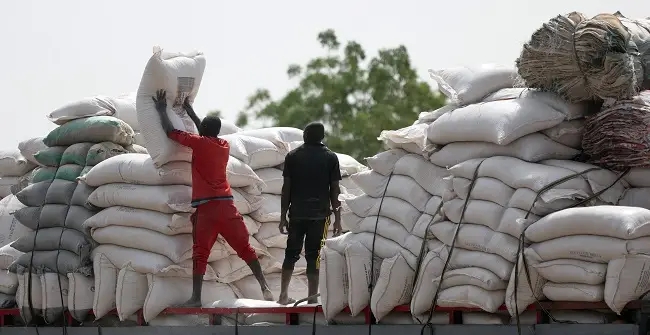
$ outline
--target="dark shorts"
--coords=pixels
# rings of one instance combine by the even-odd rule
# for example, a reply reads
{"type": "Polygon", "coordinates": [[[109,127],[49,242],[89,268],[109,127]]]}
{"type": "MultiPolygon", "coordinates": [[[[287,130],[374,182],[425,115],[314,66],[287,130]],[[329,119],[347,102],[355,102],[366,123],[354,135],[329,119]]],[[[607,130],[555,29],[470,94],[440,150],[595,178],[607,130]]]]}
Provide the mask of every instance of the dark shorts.
{"type": "Polygon", "coordinates": [[[318,273],[320,257],[320,251],[327,237],[327,234],[330,223],[330,218],[328,218],[315,220],[303,219],[293,219],[289,221],[289,225],[287,243],[287,247],[285,251],[285,258],[283,264],[283,269],[293,269],[296,262],[300,259],[300,255],[304,244],[305,254],[305,258],[307,262],[307,274],[318,273]]]}

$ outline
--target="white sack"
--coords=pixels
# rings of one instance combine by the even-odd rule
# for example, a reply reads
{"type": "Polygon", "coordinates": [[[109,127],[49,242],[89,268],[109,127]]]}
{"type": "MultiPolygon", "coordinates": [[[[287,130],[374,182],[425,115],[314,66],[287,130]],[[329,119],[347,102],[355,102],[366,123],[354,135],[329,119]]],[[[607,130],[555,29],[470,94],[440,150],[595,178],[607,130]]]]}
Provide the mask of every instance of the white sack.
{"type": "Polygon", "coordinates": [[[192,185],[191,164],[188,162],[170,162],[157,168],[150,156],[146,154],[130,153],[111,157],[94,166],[88,173],[78,178],[91,186],[96,187],[107,184],[120,183],[142,185],[192,185]]]}
{"type": "Polygon", "coordinates": [[[650,286],[649,277],[650,257],[646,255],[635,255],[615,259],[610,261],[607,268],[607,277],[605,282],[604,295],[604,300],[610,309],[619,315],[625,306],[631,301],[639,299],[650,290],[650,286]]]}
{"type": "MultiPolygon", "coordinates": [[[[113,99],[107,96],[98,95],[96,96],[88,97],[78,100],[69,102],[48,114],[47,117],[50,121],[58,125],[61,125],[69,121],[76,119],[94,116],[112,116],[116,113],[117,106],[113,103],[113,99]]],[[[135,112],[135,106],[133,106],[133,112],[135,112]]]]}
{"type": "Polygon", "coordinates": [[[287,143],[299,141],[303,141],[303,132],[301,129],[290,127],[270,127],[266,128],[257,129],[249,130],[243,130],[239,132],[243,135],[263,139],[275,143],[287,143]]]}
{"type": "Polygon", "coordinates": [[[421,211],[414,207],[408,202],[398,198],[388,196],[382,199],[373,197],[366,195],[346,199],[345,203],[353,213],[360,217],[365,217],[378,215],[386,217],[402,224],[407,231],[410,231],[414,228],[415,224],[421,215],[421,211]]]}
{"type": "MultiPolygon", "coordinates": [[[[438,246],[440,247],[430,249],[424,257],[420,269],[414,289],[413,296],[410,307],[412,312],[416,315],[424,313],[430,309],[437,284],[434,284],[434,280],[441,275],[445,263],[449,254],[449,247],[445,246],[438,246]]],[[[482,268],[495,275],[501,281],[506,282],[510,277],[513,268],[511,263],[497,255],[485,253],[477,251],[472,251],[459,248],[454,248],[447,270],[448,273],[457,269],[472,268],[482,268]]]]}
{"type": "Polygon", "coordinates": [[[152,99],[157,90],[164,89],[167,93],[167,113],[174,128],[193,133],[197,132],[195,125],[182,106],[187,97],[191,104],[195,99],[200,86],[206,64],[203,54],[197,51],[185,54],[165,52],[158,47],[154,47],[154,53],[146,65],[137,93],[136,105],[138,122],[145,140],[147,149],[156,165],[160,166],[171,161],[191,161],[191,149],[184,147],[168,138],[160,123],[160,117],[155,108],[155,104],[152,99]]]}
{"type": "Polygon", "coordinates": [[[119,270],[103,253],[95,253],[93,261],[94,283],[93,312],[96,319],[99,319],[106,315],[112,310],[116,308],[116,289],[119,270]]]}
{"type": "Polygon", "coordinates": [[[473,159],[456,165],[450,168],[450,173],[456,177],[461,177],[472,180],[479,166],[477,177],[490,177],[499,180],[514,189],[527,189],[534,192],[538,192],[543,188],[561,179],[581,173],[583,174],[572,178],[553,188],[551,192],[543,193],[540,200],[547,203],[560,199],[572,200],[577,199],[583,199],[602,190],[606,190],[597,197],[602,200],[613,204],[617,202],[626,188],[626,184],[621,182],[614,183],[618,175],[608,170],[601,169],[595,166],[583,163],[564,160],[546,160],[539,163],[530,163],[511,157],[498,156],[485,159],[473,159]],[[596,171],[583,172],[596,167],[596,171]]]}
{"type": "Polygon", "coordinates": [[[13,213],[18,210],[25,207],[14,195],[10,195],[0,200],[0,246],[5,246],[15,241],[31,232],[31,229],[24,226],[14,217],[13,213]]]}
{"type": "Polygon", "coordinates": [[[646,209],[650,209],[650,188],[645,187],[643,188],[631,188],[626,190],[623,196],[620,200],[617,205],[622,206],[636,207],[640,207],[646,209]]]}
{"type": "MultiPolygon", "coordinates": [[[[106,244],[117,245],[129,248],[138,249],[165,256],[175,264],[188,260],[192,258],[192,253],[193,239],[191,234],[165,235],[155,231],[141,228],[122,226],[110,226],[106,227],[93,229],[91,236],[93,240],[100,244],[106,244]]],[[[210,261],[218,259],[221,250],[217,247],[214,253],[211,253],[208,259],[210,261]]]]}
{"type": "Polygon", "coordinates": [[[121,206],[139,208],[166,213],[183,212],[191,212],[191,187],[183,185],[162,185],[156,186],[123,184],[117,183],[103,185],[94,190],[88,198],[88,202],[97,207],[104,208],[115,206],[121,206]]]}
{"type": "Polygon", "coordinates": [[[264,181],[265,186],[262,190],[263,193],[267,193],[281,195],[282,187],[284,182],[283,171],[279,169],[275,168],[263,168],[255,171],[258,177],[264,181]]]}
{"type": "Polygon", "coordinates": [[[10,295],[15,295],[18,288],[18,278],[16,274],[5,270],[0,272],[0,293],[10,295]]]}
{"type": "MultiPolygon", "coordinates": [[[[407,250],[398,244],[388,239],[368,233],[347,233],[334,238],[330,238],[325,241],[325,246],[333,249],[340,253],[344,252],[345,248],[353,242],[359,242],[369,250],[373,251],[373,239],[374,241],[374,255],[383,259],[390,258],[400,253],[414,270],[416,268],[417,258],[410,250],[407,250]]],[[[420,244],[417,249],[419,251],[420,244]]]]}
{"type": "Polygon", "coordinates": [[[470,159],[481,158],[486,158],[494,156],[508,156],[518,158],[525,161],[532,162],[536,162],[548,159],[571,159],[581,152],[570,147],[563,145],[552,140],[548,137],[540,133],[533,133],[528,135],[521,137],[506,145],[500,145],[488,142],[455,142],[447,144],[438,151],[434,152],[430,157],[430,161],[439,166],[447,166],[449,167],[470,159]]]}
{"type": "Polygon", "coordinates": [[[144,306],[144,303],[148,293],[148,284],[147,275],[135,271],[128,265],[119,271],[116,284],[116,307],[118,316],[120,321],[124,321],[128,318],[133,315],[144,306]]]}
{"type": "Polygon", "coordinates": [[[428,140],[435,144],[445,145],[454,142],[488,142],[500,145],[506,145],[521,137],[558,125],[565,119],[565,115],[544,100],[528,97],[518,99],[490,101],[459,108],[443,115],[429,125],[427,132],[428,140]]]}
{"type": "Polygon", "coordinates": [[[95,287],[94,286],[94,277],[88,277],[78,273],[68,273],[67,276],[69,285],[68,300],[67,306],[70,313],[73,318],[80,322],[84,322],[88,314],[93,308],[95,287]]]}
{"type": "Polygon", "coordinates": [[[45,273],[40,276],[42,295],[42,304],[43,317],[46,323],[52,323],[63,318],[63,312],[67,310],[68,304],[69,283],[67,277],[56,273],[45,273]]]}
{"type": "Polygon", "coordinates": [[[470,189],[473,180],[460,177],[453,177],[452,184],[453,192],[461,199],[467,199],[471,190],[471,199],[489,201],[497,204],[503,207],[507,207],[516,190],[497,179],[489,177],[477,177],[472,188],[470,189]]]}
{"type": "Polygon", "coordinates": [[[17,250],[10,245],[12,244],[8,244],[0,248],[0,269],[4,270],[9,268],[13,262],[17,260],[20,256],[24,254],[24,253],[17,250]]]}
{"type": "Polygon", "coordinates": [[[232,134],[243,131],[243,130],[233,123],[227,120],[223,119],[221,119],[221,128],[219,134],[220,136],[232,134]]]}
{"type": "Polygon", "coordinates": [[[324,247],[321,251],[320,256],[319,285],[320,298],[324,316],[328,320],[332,319],[348,305],[348,279],[347,266],[345,260],[344,255],[328,248],[324,247]]]}
{"type": "Polygon", "coordinates": [[[35,274],[25,273],[18,275],[18,288],[16,294],[16,300],[17,306],[20,311],[20,315],[26,324],[27,323],[31,322],[34,317],[42,315],[43,298],[42,293],[42,288],[40,275],[35,274]],[[30,281],[31,277],[31,298],[29,293],[30,281]],[[33,308],[33,316],[31,307],[33,308]],[[30,297],[31,299],[31,306],[30,303],[30,297]]]}
{"type": "Polygon", "coordinates": [[[561,237],[538,243],[531,244],[529,248],[533,250],[540,261],[547,261],[564,258],[581,260],[598,263],[606,263],[614,259],[620,258],[626,255],[643,254],[650,254],[650,237],[644,237],[631,240],[624,240],[610,237],[593,235],[576,235],[572,236],[561,237]]]}
{"type": "Polygon", "coordinates": [[[585,119],[581,118],[582,119],[577,119],[563,122],[554,127],[542,131],[543,134],[547,136],[552,140],[566,146],[577,149],[581,149],[582,139],[584,131],[585,119]]]}
{"type": "MultiPolygon", "coordinates": [[[[496,232],[484,226],[474,224],[464,223],[460,225],[456,239],[455,246],[465,249],[485,252],[495,254],[500,256],[511,262],[516,260],[518,245],[518,239],[506,234],[496,232]]],[[[432,224],[430,230],[433,235],[447,245],[450,246],[454,240],[454,236],[458,225],[447,221],[432,224]]]]}
{"type": "Polygon", "coordinates": [[[552,282],[559,283],[574,283],[594,285],[603,284],[605,281],[607,268],[607,264],[590,262],[571,259],[558,259],[550,261],[542,262],[533,266],[541,277],[552,282]]]}
{"type": "Polygon", "coordinates": [[[343,177],[352,175],[359,172],[364,171],[368,169],[367,167],[360,163],[354,158],[348,155],[340,153],[336,153],[339,163],[339,167],[341,171],[341,174],[343,177]]]}
{"type": "MultiPolygon", "coordinates": [[[[485,226],[496,232],[504,233],[516,238],[519,238],[522,232],[538,217],[533,214],[529,215],[529,220],[519,220],[526,217],[527,212],[516,208],[504,208],[493,202],[481,200],[468,200],[462,223],[471,223],[485,226]]],[[[455,223],[459,223],[465,200],[456,198],[449,201],[444,202],[443,209],[446,216],[449,220],[455,223]]]]}
{"type": "Polygon", "coordinates": [[[490,271],[481,267],[465,267],[467,268],[449,269],[445,272],[444,279],[441,277],[433,278],[433,282],[437,287],[442,281],[441,290],[457,286],[469,285],[479,287],[485,290],[490,291],[505,290],[507,287],[507,282],[498,278],[498,276],[490,271]]]}
{"type": "Polygon", "coordinates": [[[486,312],[495,313],[504,302],[505,292],[504,290],[492,291],[488,291],[476,286],[468,285],[464,285],[462,286],[455,286],[441,291],[437,301],[437,306],[443,307],[454,308],[463,307],[468,308],[478,308],[486,312]]]}
{"type": "Polygon", "coordinates": [[[408,176],[414,179],[424,190],[433,195],[444,197],[448,191],[448,183],[443,180],[446,177],[450,175],[449,171],[446,168],[433,164],[423,157],[416,155],[410,154],[402,157],[396,162],[393,171],[395,174],[408,176]]]}
{"type": "Polygon", "coordinates": [[[0,150],[0,177],[18,177],[22,176],[36,167],[36,165],[25,158],[18,149],[13,150],[0,150]]]}
{"type": "Polygon", "coordinates": [[[483,65],[472,67],[456,67],[440,70],[429,70],[430,76],[438,85],[440,91],[455,104],[462,105],[479,102],[486,96],[500,89],[514,87],[514,81],[517,76],[515,69],[494,64],[483,64],[483,65]]]}
{"type": "Polygon", "coordinates": [[[604,300],[604,285],[595,285],[572,283],[559,283],[547,282],[543,287],[543,293],[545,297],[551,301],[565,301],[588,302],[599,302],[604,300]]]}
{"type": "Polygon", "coordinates": [[[380,198],[383,196],[388,196],[401,199],[407,202],[420,211],[423,211],[431,195],[427,192],[411,177],[395,174],[390,177],[387,177],[369,170],[356,174],[351,177],[355,184],[359,186],[369,197],[380,198]]]}
{"type": "Polygon", "coordinates": [[[0,198],[3,198],[8,196],[12,194],[11,190],[13,186],[19,184],[21,181],[21,177],[0,177],[0,198]]]}
{"type": "Polygon", "coordinates": [[[393,149],[381,152],[371,157],[366,158],[367,164],[373,171],[385,176],[388,176],[393,170],[396,163],[404,156],[409,154],[405,150],[397,149],[393,149]]]}
{"type": "Polygon", "coordinates": [[[348,304],[352,317],[357,315],[370,303],[370,294],[368,287],[370,283],[377,283],[381,267],[382,260],[371,253],[369,249],[359,242],[353,242],[346,246],[344,252],[348,277],[348,304]]]}
{"type": "Polygon", "coordinates": [[[415,277],[415,273],[403,257],[399,254],[391,258],[386,259],[382,262],[379,276],[373,289],[371,297],[370,306],[373,314],[377,320],[380,320],[389,313],[397,306],[410,302],[415,277]]]}
{"type": "Polygon", "coordinates": [[[42,165],[33,156],[40,151],[48,148],[43,142],[43,137],[36,137],[23,141],[18,144],[18,149],[23,157],[30,162],[36,165],[42,165]]]}
{"type": "Polygon", "coordinates": [[[587,235],[596,233],[601,236],[605,236],[628,240],[643,237],[650,236],[650,210],[637,207],[613,206],[593,206],[572,208],[549,214],[532,224],[526,231],[526,238],[533,242],[540,242],[562,237],[577,235],[587,235]]]}
{"type": "Polygon", "coordinates": [[[424,155],[433,149],[433,146],[428,146],[427,135],[428,124],[416,124],[396,130],[382,130],[378,138],[379,140],[385,142],[388,147],[392,149],[403,149],[412,153],[424,155]]]}
{"type": "Polygon", "coordinates": [[[279,222],[281,217],[281,196],[274,194],[263,194],[262,197],[261,205],[258,209],[254,211],[249,214],[251,218],[258,222],[262,223],[273,222],[279,222]]]}
{"type": "Polygon", "coordinates": [[[355,233],[360,233],[364,232],[378,235],[391,240],[401,245],[404,245],[410,235],[408,231],[399,223],[391,219],[381,216],[369,216],[364,218],[356,216],[354,213],[343,213],[342,219],[350,229],[350,232],[355,233]]]}
{"type": "Polygon", "coordinates": [[[274,143],[264,139],[242,135],[242,133],[237,133],[220,137],[229,142],[230,148],[230,155],[240,160],[244,163],[250,166],[253,170],[280,165],[284,162],[284,158],[289,150],[288,144],[284,143],[274,143]]]}
{"type": "Polygon", "coordinates": [[[544,300],[543,287],[548,281],[541,277],[534,266],[540,262],[532,255],[534,252],[527,248],[524,252],[519,254],[517,260],[519,266],[512,271],[506,292],[505,299],[505,304],[510,315],[514,316],[525,311],[528,306],[538,300],[544,300]],[[524,265],[523,257],[526,256],[526,262],[524,265]]]}
{"type": "Polygon", "coordinates": [[[143,209],[133,208],[121,206],[112,206],[104,209],[88,219],[84,222],[84,226],[91,229],[108,227],[113,226],[122,226],[140,228],[151,230],[166,235],[189,234],[193,231],[189,213],[179,213],[169,214],[143,209]]]}

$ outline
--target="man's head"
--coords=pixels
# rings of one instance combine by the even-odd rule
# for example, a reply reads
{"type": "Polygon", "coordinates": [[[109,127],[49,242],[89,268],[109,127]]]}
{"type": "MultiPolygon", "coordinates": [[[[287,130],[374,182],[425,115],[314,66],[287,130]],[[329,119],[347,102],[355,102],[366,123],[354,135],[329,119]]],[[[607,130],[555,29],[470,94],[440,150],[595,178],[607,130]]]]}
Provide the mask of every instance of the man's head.
{"type": "Polygon", "coordinates": [[[198,131],[199,131],[199,135],[203,136],[212,137],[216,137],[219,135],[221,127],[221,121],[219,117],[212,115],[207,115],[201,122],[198,131]]]}
{"type": "Polygon", "coordinates": [[[320,144],[324,138],[325,132],[324,125],[319,122],[312,122],[305,127],[303,133],[303,138],[305,143],[310,144],[320,144]]]}

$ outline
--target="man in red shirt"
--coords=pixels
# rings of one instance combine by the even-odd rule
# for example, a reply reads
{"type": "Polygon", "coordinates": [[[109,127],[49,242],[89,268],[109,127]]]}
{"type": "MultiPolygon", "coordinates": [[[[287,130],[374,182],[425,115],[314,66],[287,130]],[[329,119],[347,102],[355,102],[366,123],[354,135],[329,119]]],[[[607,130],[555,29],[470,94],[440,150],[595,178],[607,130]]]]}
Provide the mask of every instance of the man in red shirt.
{"type": "Polygon", "coordinates": [[[228,142],[218,137],[221,126],[221,120],[215,116],[207,116],[201,121],[196,115],[188,100],[184,102],[183,107],[194,122],[200,135],[175,130],[166,112],[166,94],[165,90],[159,90],[153,99],[160,116],[162,126],[169,138],[184,146],[192,148],[192,207],[197,208],[192,216],[193,232],[193,292],[191,298],[182,306],[195,307],[201,307],[201,294],[203,279],[206,270],[209,254],[220,233],[230,246],[236,251],[237,255],[247,263],[259,283],[265,300],[273,301],[274,299],[266,281],[259,261],[254,250],[249,243],[249,233],[241,216],[235,206],[231,191],[226,175],[226,169],[229,156],[229,146],[228,142]]]}

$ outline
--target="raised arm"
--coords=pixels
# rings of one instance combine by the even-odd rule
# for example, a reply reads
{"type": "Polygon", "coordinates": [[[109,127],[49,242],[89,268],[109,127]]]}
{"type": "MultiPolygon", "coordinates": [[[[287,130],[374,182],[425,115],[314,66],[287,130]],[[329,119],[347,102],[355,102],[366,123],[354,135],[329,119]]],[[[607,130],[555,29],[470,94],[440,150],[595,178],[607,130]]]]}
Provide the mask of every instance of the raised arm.
{"type": "Polygon", "coordinates": [[[195,134],[182,131],[175,129],[172,124],[166,111],[166,92],[163,90],[158,90],[155,97],[152,97],[160,118],[162,127],[169,138],[184,146],[195,149],[201,142],[201,137],[195,134]]]}
{"type": "Polygon", "coordinates": [[[158,111],[163,129],[168,136],[174,130],[175,130],[166,112],[167,103],[166,102],[166,90],[158,90],[155,97],[151,97],[154,102],[156,110],[158,111]]]}
{"type": "Polygon", "coordinates": [[[187,97],[184,101],[184,102],[183,106],[187,113],[188,114],[195,124],[197,131],[200,129],[200,125],[201,121],[196,114],[193,109],[189,101],[189,97],[187,97]]]}

